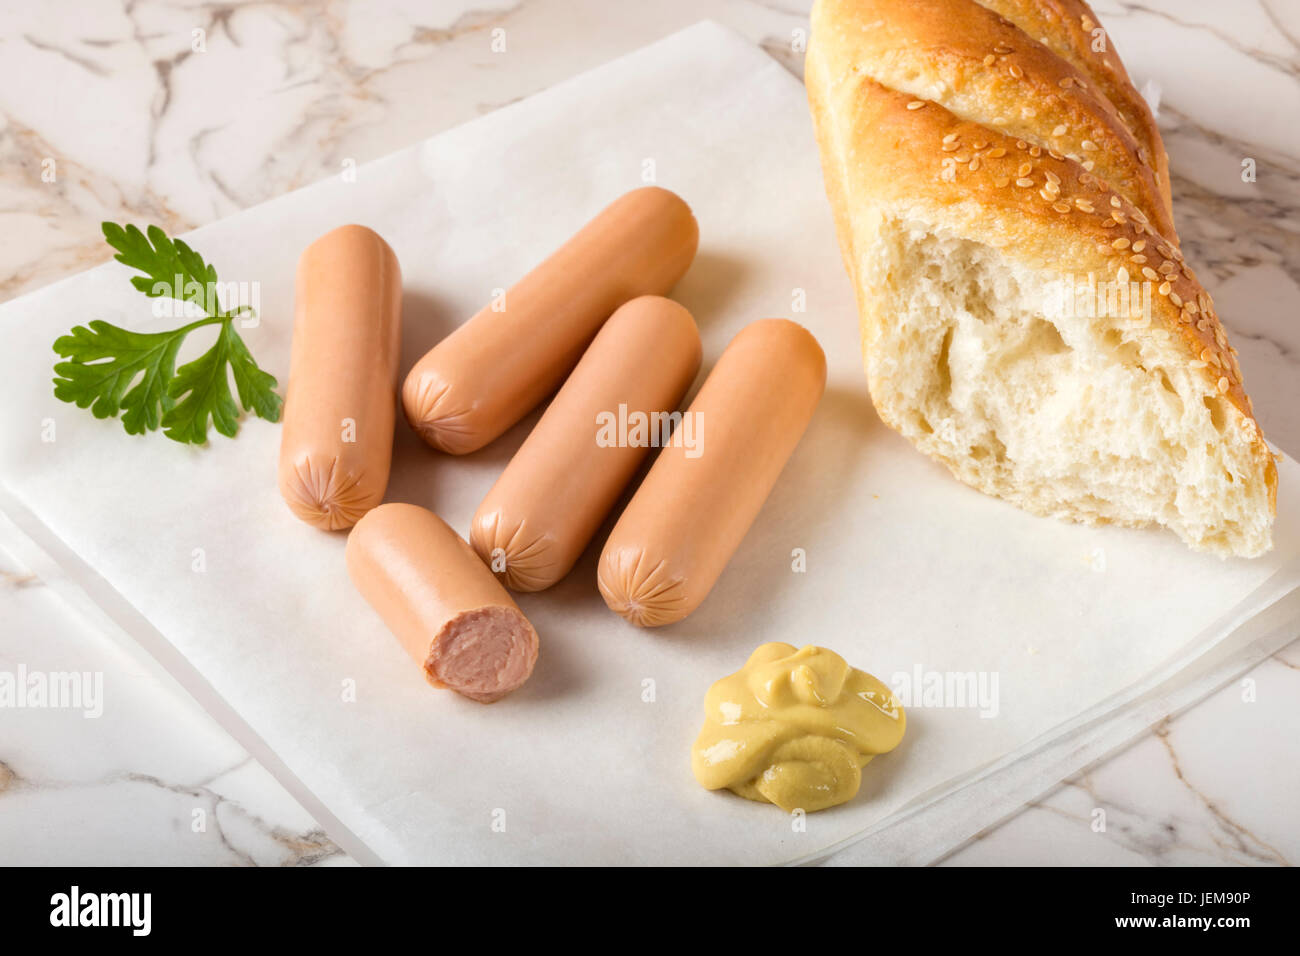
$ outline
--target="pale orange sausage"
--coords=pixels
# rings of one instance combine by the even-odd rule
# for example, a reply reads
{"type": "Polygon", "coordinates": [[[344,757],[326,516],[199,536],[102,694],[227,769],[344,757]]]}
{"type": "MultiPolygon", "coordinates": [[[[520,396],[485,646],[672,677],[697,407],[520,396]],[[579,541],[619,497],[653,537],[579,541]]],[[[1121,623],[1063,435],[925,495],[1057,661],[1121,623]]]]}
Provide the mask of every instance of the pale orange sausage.
{"type": "Polygon", "coordinates": [[[366,513],[349,535],[346,548],[346,566],[355,585],[418,664],[422,666],[429,682],[482,702],[493,702],[523,684],[532,672],[538,653],[538,635],[502,586],[462,539],[436,514],[415,505],[388,502],[366,513]]]}
{"type": "Polygon", "coordinates": [[[480,505],[472,524],[470,542],[485,562],[515,591],[536,591],[552,586],[569,572],[651,448],[662,445],[679,413],[675,410],[699,369],[702,344],[693,318],[683,306],[660,296],[641,296],[621,306],[603,326],[542,417],[480,505]]]}
{"type": "Polygon", "coordinates": [[[507,291],[498,312],[491,303],[424,355],[409,372],[402,389],[403,408],[412,427],[433,447],[454,454],[471,453],[501,435],[559,386],[603,323],[620,304],[642,294],[665,294],[688,269],[698,245],[698,227],[689,207],[675,193],[648,186],[625,194],[606,208],[545,261],[507,291]]]}
{"type": "Polygon", "coordinates": [[[398,260],[389,245],[375,232],[360,225],[345,225],[315,240],[300,256],[296,278],[294,326],[289,379],[283,419],[278,476],[281,494],[297,517],[324,530],[346,529],[383,499],[388,480],[396,414],[396,386],[400,351],[401,275],[398,260]]]}
{"type": "Polygon", "coordinates": [[[634,624],[650,627],[673,623],[686,617],[704,601],[755,519],[808,424],[825,388],[826,359],[814,337],[799,325],[784,319],[767,319],[751,323],[732,340],[705,381],[683,420],[683,439],[663,450],[617,523],[603,549],[598,568],[598,586],[608,606],[634,624]]]}

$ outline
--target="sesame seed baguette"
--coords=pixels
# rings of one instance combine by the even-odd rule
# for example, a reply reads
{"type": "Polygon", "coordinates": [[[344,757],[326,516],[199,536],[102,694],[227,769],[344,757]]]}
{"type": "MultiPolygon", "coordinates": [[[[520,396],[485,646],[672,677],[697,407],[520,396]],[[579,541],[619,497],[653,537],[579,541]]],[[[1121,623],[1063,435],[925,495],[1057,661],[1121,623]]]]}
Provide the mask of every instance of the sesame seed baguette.
{"type": "Polygon", "coordinates": [[[1008,20],[1032,38],[1075,67],[1116,109],[1120,117],[1139,145],[1138,160],[1151,167],[1166,208],[1172,218],[1172,204],[1167,155],[1150,107],[1134,87],[1118,54],[1111,48],[1109,35],[1105,35],[1103,48],[1094,51],[1095,31],[1101,30],[1097,16],[1083,0],[978,0],[981,4],[1008,20]]]}
{"type": "Polygon", "coordinates": [[[883,11],[888,4],[818,0],[804,73],[844,262],[856,288],[867,377],[880,418],[969,484],[1035,513],[1089,523],[1169,526],[1193,549],[1250,557],[1270,548],[1277,479],[1274,461],[1251,410],[1238,363],[1209,297],[1155,218],[1077,160],[1035,149],[1027,138],[1004,133],[874,80],[858,65],[875,53],[874,41],[864,40],[861,7],[883,11]],[[1151,320],[1133,314],[1058,316],[1045,309],[1050,288],[1075,277],[1117,288],[1146,282],[1151,320]],[[847,23],[832,19],[852,6],[847,23]]]}
{"type": "Polygon", "coordinates": [[[963,118],[1023,139],[1040,149],[1071,157],[1104,179],[1148,216],[1163,234],[1176,238],[1171,215],[1152,168],[1139,160],[1139,150],[1147,155],[1114,106],[1079,70],[993,11],[972,0],[821,0],[813,9],[813,33],[825,39],[820,54],[834,75],[861,74],[922,101],[935,101],[963,118]]]}

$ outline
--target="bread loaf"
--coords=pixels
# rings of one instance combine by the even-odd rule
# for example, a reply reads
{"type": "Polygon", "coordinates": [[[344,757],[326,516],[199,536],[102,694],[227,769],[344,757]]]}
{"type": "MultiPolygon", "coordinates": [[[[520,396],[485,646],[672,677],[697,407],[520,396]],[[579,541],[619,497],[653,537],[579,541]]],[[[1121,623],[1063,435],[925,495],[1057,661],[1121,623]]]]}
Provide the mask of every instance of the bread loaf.
{"type": "Polygon", "coordinates": [[[1084,522],[1168,526],[1194,549],[1253,557],[1270,548],[1277,473],[1212,301],[1186,263],[1173,226],[1166,155],[1153,119],[1087,4],[1072,0],[817,0],[804,75],[844,262],[855,287],[868,383],[880,418],[968,484],[1033,512],[1084,522]]]}

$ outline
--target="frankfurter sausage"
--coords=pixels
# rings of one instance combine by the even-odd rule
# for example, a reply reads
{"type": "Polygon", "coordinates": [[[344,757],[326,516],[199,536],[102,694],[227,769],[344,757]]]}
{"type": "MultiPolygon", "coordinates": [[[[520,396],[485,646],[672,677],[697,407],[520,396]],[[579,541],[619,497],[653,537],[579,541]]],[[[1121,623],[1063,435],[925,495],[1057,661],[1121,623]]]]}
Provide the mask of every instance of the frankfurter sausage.
{"type": "Polygon", "coordinates": [[[396,410],[396,389],[400,347],[401,273],[395,253],[377,233],[360,225],[345,225],[315,240],[300,256],[296,279],[294,328],[278,470],[279,490],[292,511],[303,521],[326,530],[346,529],[383,499],[389,476],[396,410]]]}
{"type": "Polygon", "coordinates": [[[749,324],[730,342],[687,411],[681,430],[688,434],[693,427],[694,457],[690,441],[674,442],[661,453],[607,539],[598,566],[598,586],[609,607],[637,626],[654,627],[682,620],[704,601],[752,524],[808,424],[825,388],[826,359],[814,337],[802,327],[785,319],[766,319],[749,324]]]}
{"type": "Polygon", "coordinates": [[[472,523],[471,544],[491,569],[514,591],[536,591],[552,586],[569,572],[651,448],[666,443],[680,401],[693,380],[701,362],[701,343],[694,319],[683,306],[660,296],[641,296],[619,307],[603,326],[542,417],[480,505],[472,523]]]}
{"type": "Polygon", "coordinates": [[[642,294],[665,294],[689,268],[698,244],[698,226],[687,204],[673,193],[655,186],[631,191],[612,203],[545,261],[508,290],[503,299],[488,305],[423,356],[407,375],[401,394],[408,423],[433,447],[452,454],[470,453],[495,439],[552,393],[574,366],[602,324],[621,303],[642,294]]]}
{"type": "Polygon", "coordinates": [[[532,672],[538,653],[538,635],[502,586],[461,537],[434,513],[414,505],[388,502],[366,513],[348,535],[346,561],[351,580],[418,664],[432,686],[449,688],[464,696],[485,703],[495,701],[524,683],[532,672]]]}

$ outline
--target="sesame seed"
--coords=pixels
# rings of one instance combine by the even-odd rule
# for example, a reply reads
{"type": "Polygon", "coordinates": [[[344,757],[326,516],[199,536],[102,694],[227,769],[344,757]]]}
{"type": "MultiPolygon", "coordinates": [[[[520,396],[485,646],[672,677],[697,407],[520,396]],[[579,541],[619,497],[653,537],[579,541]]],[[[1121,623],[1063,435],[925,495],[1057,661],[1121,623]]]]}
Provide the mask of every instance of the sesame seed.
{"type": "Polygon", "coordinates": [[[1085,170],[1090,171],[1094,168],[1095,164],[1093,160],[1085,160],[1082,164],[1085,170]]]}
{"type": "Polygon", "coordinates": [[[1130,256],[1130,261],[1137,265],[1141,265],[1147,262],[1147,256],[1140,254],[1134,254],[1130,256]]]}
{"type": "Polygon", "coordinates": [[[1191,314],[1184,305],[1179,314],[1179,320],[1185,323],[1190,323],[1192,318],[1191,314]]]}
{"type": "Polygon", "coordinates": [[[994,183],[997,188],[1003,188],[1007,186],[1010,182],[1010,177],[999,177],[994,183]]]}
{"type": "Polygon", "coordinates": [[[955,132],[951,132],[943,137],[942,142],[945,144],[951,143],[955,141],[959,138],[959,133],[955,132]]]}
{"type": "MultiPolygon", "coordinates": [[[[1226,335],[1221,326],[1215,328],[1215,332],[1214,332],[1216,341],[1221,348],[1227,346],[1227,342],[1226,335]]],[[[1234,349],[1232,354],[1236,354],[1234,349]]]]}
{"type": "Polygon", "coordinates": [[[1086,151],[1094,151],[1098,149],[1098,147],[1092,140],[1084,139],[1081,144],[1082,148],[1086,151]]]}
{"type": "Polygon", "coordinates": [[[924,101],[920,100],[913,100],[907,104],[907,110],[916,110],[922,108],[926,105],[924,101]]]}
{"type": "Polygon", "coordinates": [[[1051,191],[1050,188],[1045,187],[1040,191],[1040,195],[1045,201],[1052,202],[1057,198],[1056,194],[1051,191]]]}
{"type": "Polygon", "coordinates": [[[1228,379],[1225,377],[1219,377],[1217,384],[1217,389],[1222,394],[1226,394],[1230,387],[1228,379]]]}
{"type": "Polygon", "coordinates": [[[1078,180],[1081,185],[1087,185],[1093,181],[1093,177],[1087,172],[1079,173],[1078,180]]]}
{"type": "Polygon", "coordinates": [[[1059,186],[1061,182],[1060,177],[1050,170],[1045,170],[1044,173],[1047,180],[1052,183],[1059,186]]]}
{"type": "Polygon", "coordinates": [[[1199,311],[1199,306],[1195,299],[1189,299],[1186,303],[1186,308],[1192,315],[1196,315],[1199,311]]]}
{"type": "Polygon", "coordinates": [[[1124,223],[1126,220],[1126,215],[1121,209],[1113,209],[1110,216],[1115,219],[1119,223],[1124,223]]]}
{"type": "Polygon", "coordinates": [[[1049,156],[1059,161],[1065,159],[1064,155],[1053,149],[1049,148],[1048,151],[1049,156]]]}
{"type": "Polygon", "coordinates": [[[1067,126],[1064,124],[1060,124],[1055,127],[1052,132],[1052,136],[1063,136],[1067,131],[1067,126]]]}
{"type": "Polygon", "coordinates": [[[1121,202],[1118,196],[1111,196],[1110,201],[1110,205],[1114,208],[1121,208],[1121,202]]]}
{"type": "Polygon", "coordinates": [[[1093,205],[1088,201],[1082,198],[1075,198],[1075,205],[1082,211],[1090,214],[1095,212],[1093,205]]]}
{"type": "Polygon", "coordinates": [[[1009,68],[1009,72],[1012,77],[1016,79],[1020,79],[1023,78],[1023,70],[1017,65],[1013,63],[1009,68]]]}
{"type": "Polygon", "coordinates": [[[987,54],[983,59],[983,64],[987,67],[991,66],[995,63],[996,59],[995,54],[987,54]]]}
{"type": "Polygon", "coordinates": [[[973,172],[977,171],[980,167],[980,158],[977,156],[970,160],[969,166],[969,170],[973,172]]]}
{"type": "Polygon", "coordinates": [[[1017,140],[1015,144],[1017,149],[1024,150],[1026,149],[1028,145],[1026,141],[1022,140],[1017,140]]]}
{"type": "Polygon", "coordinates": [[[1203,348],[1200,352],[1198,357],[1202,361],[1208,363],[1212,361],[1212,356],[1208,348],[1203,348]]]}
{"type": "Polygon", "coordinates": [[[1116,280],[1121,284],[1129,283],[1130,275],[1126,267],[1120,266],[1117,272],[1116,280]]]}
{"type": "Polygon", "coordinates": [[[994,51],[995,53],[1004,55],[1013,52],[1013,49],[1004,45],[999,45],[994,47],[994,51]]]}
{"type": "Polygon", "coordinates": [[[1031,156],[1036,158],[1041,156],[1042,152],[1041,148],[1035,145],[1030,148],[1029,152],[1031,156]]]}
{"type": "Polygon", "coordinates": [[[1064,77],[1058,81],[1058,86],[1063,89],[1068,89],[1073,82],[1073,78],[1066,76],[1068,77],[1064,77]]]}
{"type": "Polygon", "coordinates": [[[1006,148],[998,147],[991,150],[986,154],[988,158],[999,158],[1006,155],[1006,148]]]}
{"type": "Polygon", "coordinates": [[[1145,147],[1139,146],[1137,150],[1137,156],[1140,162],[1144,165],[1150,166],[1150,157],[1145,147]]]}
{"type": "Polygon", "coordinates": [[[958,153],[954,158],[957,163],[964,164],[970,162],[971,156],[965,153],[958,153]]]}
{"type": "Polygon", "coordinates": [[[972,145],[975,150],[982,150],[989,144],[985,141],[981,140],[976,140],[972,145]]]}
{"type": "Polygon", "coordinates": [[[1026,188],[1033,186],[1034,184],[1032,179],[1025,177],[1021,177],[1016,180],[1017,187],[1026,188]]]}
{"type": "Polygon", "coordinates": [[[1177,307],[1182,307],[1182,298],[1175,292],[1171,291],[1168,295],[1171,302],[1177,307]]]}
{"type": "Polygon", "coordinates": [[[1172,288],[1170,283],[1168,281],[1164,281],[1159,285],[1157,290],[1160,295],[1165,296],[1169,295],[1172,288]]]}
{"type": "Polygon", "coordinates": [[[1134,252],[1141,252],[1145,248],[1147,244],[1145,240],[1139,240],[1136,242],[1134,242],[1132,247],[1134,252]]]}
{"type": "Polygon", "coordinates": [[[960,148],[960,144],[957,142],[949,142],[941,145],[941,150],[945,152],[952,152],[960,148]]]}
{"type": "Polygon", "coordinates": [[[1176,271],[1177,267],[1174,262],[1167,260],[1158,267],[1159,272],[1163,274],[1168,275],[1176,271]]]}
{"type": "Polygon", "coordinates": [[[1149,220],[1143,212],[1139,209],[1135,209],[1133,213],[1133,218],[1144,225],[1149,224],[1149,220]]]}
{"type": "Polygon", "coordinates": [[[1064,202],[1053,203],[1052,208],[1059,213],[1064,214],[1070,212],[1070,206],[1064,202]]]}
{"type": "Polygon", "coordinates": [[[1106,229],[1113,228],[1119,224],[1112,218],[1108,218],[1103,220],[1101,224],[1102,228],[1106,229]]]}
{"type": "Polygon", "coordinates": [[[1017,174],[1020,177],[1027,177],[1032,171],[1032,164],[1028,162],[1024,162],[1018,167],[1017,174]]]}
{"type": "Polygon", "coordinates": [[[1153,269],[1148,266],[1144,266],[1142,269],[1142,274],[1149,280],[1153,281],[1158,279],[1158,274],[1153,269]]]}
{"type": "Polygon", "coordinates": [[[1114,240],[1111,244],[1113,248],[1120,250],[1128,248],[1130,244],[1130,240],[1126,238],[1121,237],[1114,240]]]}
{"type": "Polygon", "coordinates": [[[1198,360],[1193,360],[1188,363],[1190,368],[1195,369],[1202,369],[1206,367],[1208,363],[1198,360]]]}

